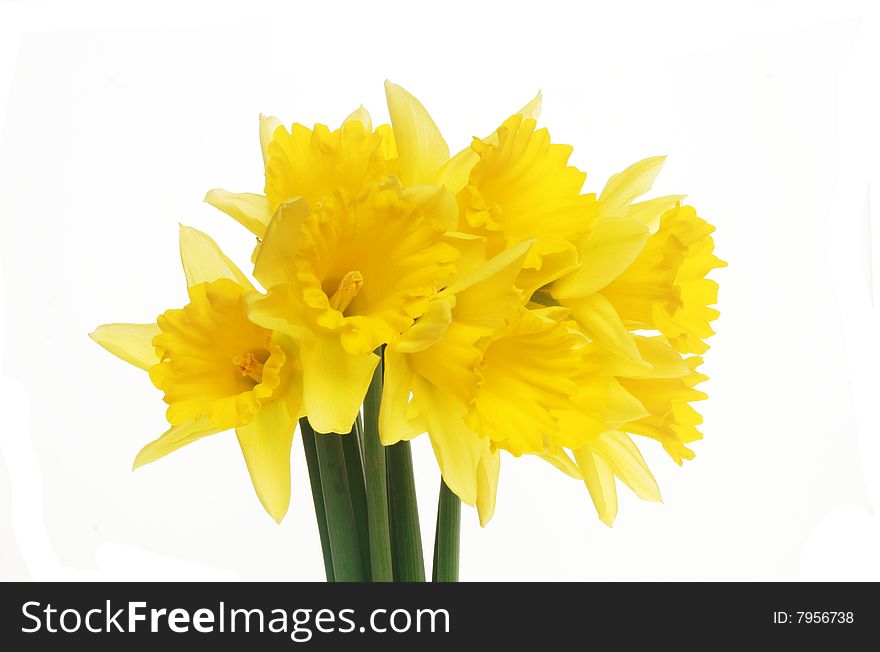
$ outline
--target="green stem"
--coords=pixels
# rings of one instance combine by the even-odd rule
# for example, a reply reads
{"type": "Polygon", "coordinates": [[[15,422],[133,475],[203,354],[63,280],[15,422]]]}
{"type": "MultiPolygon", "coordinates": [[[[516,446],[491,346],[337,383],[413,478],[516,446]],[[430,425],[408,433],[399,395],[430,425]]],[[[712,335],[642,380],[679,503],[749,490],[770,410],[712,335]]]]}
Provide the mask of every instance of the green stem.
{"type": "Polygon", "coordinates": [[[388,488],[386,472],[386,452],[379,435],[378,422],[383,386],[383,363],[381,359],[374,374],[364,402],[364,432],[363,440],[364,462],[366,474],[366,493],[370,551],[370,564],[373,581],[382,582],[394,581],[388,506],[388,488]]]}
{"type": "Polygon", "coordinates": [[[312,495],[313,499],[327,581],[331,582],[335,579],[329,538],[324,500],[317,454],[314,429],[313,430],[305,417],[299,420],[301,436],[307,464],[312,495]]]}
{"type": "Polygon", "coordinates": [[[315,439],[323,492],[329,537],[332,555],[335,581],[362,581],[367,579],[364,573],[356,523],[353,509],[342,441],[339,434],[317,434],[315,439]]]}
{"type": "Polygon", "coordinates": [[[396,581],[425,582],[425,572],[414,480],[410,445],[408,441],[402,441],[386,448],[391,534],[392,556],[394,568],[394,577],[396,581]]]}
{"type": "Polygon", "coordinates": [[[445,482],[441,479],[438,507],[438,513],[435,537],[433,577],[433,582],[457,582],[459,578],[460,544],[460,527],[461,503],[459,499],[448,487],[445,482]]]}
{"type": "Polygon", "coordinates": [[[341,437],[348,482],[355,521],[362,564],[366,577],[370,578],[370,550],[367,513],[367,502],[365,490],[365,483],[360,442],[362,427],[360,413],[350,433],[341,437]]]}

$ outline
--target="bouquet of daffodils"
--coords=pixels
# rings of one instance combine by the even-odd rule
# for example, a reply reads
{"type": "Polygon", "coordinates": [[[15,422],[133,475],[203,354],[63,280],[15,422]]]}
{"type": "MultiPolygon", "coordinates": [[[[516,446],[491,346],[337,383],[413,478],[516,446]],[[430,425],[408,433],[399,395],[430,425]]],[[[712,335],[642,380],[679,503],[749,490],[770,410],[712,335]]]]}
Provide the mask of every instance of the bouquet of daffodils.
{"type": "Polygon", "coordinates": [[[646,500],[660,501],[658,486],[631,436],[656,440],[678,464],[694,456],[688,444],[700,438],[701,417],[690,404],[707,396],[694,387],[705,379],[699,370],[716,311],[717,284],[705,275],[724,264],[713,255],[712,227],[677,195],[644,199],[665,159],[648,158],[611,177],[600,194],[582,192],[586,174],[567,164],[572,147],[551,142],[548,130],[536,127],[541,95],[454,157],[425,108],[400,86],[385,83],[391,122],[374,128],[366,109],[355,110],[337,130],[293,124],[289,130],[275,117],[260,117],[260,138],[265,174],[264,195],[211,190],[205,199],[256,236],[251,279],[203,232],[182,225],[179,243],[190,303],[161,313],[155,323],[102,325],[90,335],[105,349],[145,371],[164,396],[170,428],[136,455],[136,468],[206,436],[234,429],[257,496],[268,514],[280,523],[290,506],[290,449],[299,423],[328,579],[339,581],[425,580],[409,440],[427,434],[442,475],[432,569],[435,581],[458,580],[460,503],[475,507],[482,526],[493,516],[502,456],[535,455],[585,485],[600,519],[610,526],[617,514],[616,479],[646,500]]]}

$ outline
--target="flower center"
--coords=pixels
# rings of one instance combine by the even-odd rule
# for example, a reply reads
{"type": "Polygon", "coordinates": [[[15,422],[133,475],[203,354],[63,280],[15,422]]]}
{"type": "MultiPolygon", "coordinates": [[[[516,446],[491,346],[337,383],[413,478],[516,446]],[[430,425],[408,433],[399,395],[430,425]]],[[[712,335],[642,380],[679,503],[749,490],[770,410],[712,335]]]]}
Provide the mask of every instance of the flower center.
{"type": "Polygon", "coordinates": [[[243,377],[249,377],[258,384],[262,382],[263,367],[263,363],[259,361],[253,353],[249,352],[234,357],[232,362],[243,377]]]}
{"type": "Polygon", "coordinates": [[[348,271],[340,281],[338,288],[331,297],[329,301],[331,308],[343,313],[347,309],[351,302],[358,294],[363,286],[364,278],[361,272],[357,271],[348,271]]]}

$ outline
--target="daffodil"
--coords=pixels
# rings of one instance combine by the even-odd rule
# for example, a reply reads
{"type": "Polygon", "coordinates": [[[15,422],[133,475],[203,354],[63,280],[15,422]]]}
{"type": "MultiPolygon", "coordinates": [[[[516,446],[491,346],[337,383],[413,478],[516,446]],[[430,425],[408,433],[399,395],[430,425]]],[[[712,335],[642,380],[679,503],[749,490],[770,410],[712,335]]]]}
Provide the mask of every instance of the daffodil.
{"type": "MultiPolygon", "coordinates": [[[[387,103],[391,119],[396,158],[393,168],[396,175],[407,186],[431,185],[442,186],[455,195],[466,186],[472,170],[479,162],[478,148],[466,147],[450,158],[450,150],[440,131],[424,106],[412,95],[400,86],[386,80],[385,85],[387,103]]],[[[541,93],[536,96],[516,114],[524,119],[537,119],[541,109],[541,93]]],[[[486,146],[497,146],[501,135],[499,129],[480,141],[486,146]]]]}
{"type": "Polygon", "coordinates": [[[707,378],[699,371],[716,312],[717,284],[706,276],[724,263],[714,255],[713,228],[676,194],[646,199],[665,157],[647,158],[612,176],[599,194],[584,191],[586,174],[569,163],[573,147],[552,141],[548,130],[538,125],[541,95],[454,155],[426,107],[402,87],[385,82],[390,123],[377,126],[362,106],[335,128],[322,124],[284,126],[278,118],[261,116],[259,133],[265,181],[261,194],[209,190],[205,200],[236,219],[258,239],[252,258],[258,290],[205,233],[181,227],[181,253],[190,301],[184,308],[165,311],[154,324],[108,324],[91,334],[107,350],[146,371],[164,395],[170,429],[137,454],[136,468],[202,437],[235,428],[258,497],[272,517],[280,522],[290,502],[290,447],[299,418],[328,579],[425,579],[408,440],[427,433],[443,478],[438,506],[435,579],[457,578],[459,500],[476,507],[482,526],[493,517],[502,455],[539,457],[585,485],[600,519],[610,526],[616,517],[618,480],[644,500],[661,501],[659,487],[635,442],[656,440],[678,464],[691,457],[702,419],[691,404],[707,397],[695,387],[707,378]]]}
{"type": "MultiPolygon", "coordinates": [[[[517,455],[543,454],[566,447],[579,448],[611,427],[648,415],[640,403],[613,378],[601,372],[602,354],[566,318],[567,310],[556,308],[526,309],[527,295],[514,284],[535,241],[530,239],[500,253],[471,270],[439,292],[431,307],[413,328],[385,350],[385,386],[379,430],[386,446],[427,431],[446,484],[464,503],[476,505],[483,525],[490,519],[494,508],[501,449],[517,455]]],[[[486,247],[486,240],[478,237],[476,246],[486,247]]]]}
{"type": "MultiPolygon", "coordinates": [[[[338,129],[332,130],[320,123],[311,128],[295,122],[288,130],[275,116],[260,116],[259,133],[265,179],[264,194],[231,192],[221,189],[211,189],[204,200],[234,218],[261,240],[273,215],[283,204],[296,198],[303,198],[310,206],[340,191],[354,196],[392,174],[406,187],[432,186],[445,189],[451,194],[443,201],[454,201],[453,196],[467,184],[470,171],[479,161],[479,155],[469,146],[451,158],[448,145],[428,112],[417,99],[400,86],[386,81],[385,86],[391,125],[383,124],[373,128],[371,116],[363,106],[349,115],[338,129]]],[[[540,112],[541,98],[540,93],[517,114],[524,119],[536,119],[540,112]]],[[[500,130],[479,141],[487,147],[497,145],[500,130]]]]}
{"type": "Polygon", "coordinates": [[[392,178],[357,196],[342,193],[326,198],[311,211],[304,198],[282,205],[269,225],[255,265],[255,275],[269,293],[252,300],[250,314],[255,322],[292,337],[299,345],[303,371],[303,397],[309,420],[319,432],[349,433],[379,358],[372,352],[380,346],[394,341],[425,312],[432,298],[453,273],[457,250],[445,240],[445,232],[455,216],[447,211],[451,205],[437,198],[437,193],[405,190],[392,178]]]}
{"type": "Polygon", "coordinates": [[[518,283],[530,292],[577,265],[576,243],[588,229],[595,216],[595,195],[580,193],[587,175],[567,163],[573,149],[569,146],[552,143],[547,129],[537,129],[535,118],[517,114],[505,121],[491,140],[474,139],[472,150],[479,156],[469,174],[468,183],[458,194],[461,211],[461,230],[486,237],[491,255],[527,239],[536,240],[524,264],[523,276],[518,283]]]}
{"type": "Polygon", "coordinates": [[[133,463],[136,469],[200,438],[234,428],[257,494],[269,514],[279,523],[288,509],[290,494],[290,451],[295,425],[302,411],[301,373],[296,345],[288,338],[258,326],[247,318],[247,298],[257,292],[245,275],[224,255],[210,237],[194,229],[181,226],[180,246],[190,302],[181,309],[166,310],[154,324],[110,324],[98,327],[90,336],[108,351],[149,373],[152,382],[164,393],[170,430],[141,450],[133,463]]]}
{"type": "MultiPolygon", "coordinates": [[[[483,354],[476,344],[502,327],[521,309],[521,293],[513,284],[531,243],[527,242],[473,268],[438,294],[420,321],[385,350],[385,390],[382,398],[379,425],[382,442],[387,446],[427,431],[446,484],[465,503],[477,506],[481,523],[488,523],[494,511],[500,460],[489,439],[471,430],[466,421],[478,380],[475,369],[483,354]]],[[[479,241],[465,241],[465,248],[481,246],[479,241]]]]}
{"type": "Polygon", "coordinates": [[[521,413],[541,393],[531,386],[509,407],[508,396],[517,395],[517,381],[546,377],[557,390],[573,379],[561,368],[566,358],[549,340],[539,343],[546,355],[538,360],[528,359],[528,371],[517,366],[533,343],[527,338],[497,337],[481,363],[491,370],[481,384],[482,401],[474,401],[468,419],[472,429],[494,432],[493,446],[537,454],[586,483],[602,520],[610,524],[616,513],[615,475],[648,500],[660,500],[656,484],[627,432],[659,439],[676,461],[693,456],[685,444],[699,438],[699,416],[688,402],[705,397],[692,386],[704,378],[695,373],[699,358],[683,359],[676,353],[703,352],[716,311],[709,306],[716,301],[717,285],[704,277],[711,269],[724,265],[712,253],[711,228],[675,195],[636,201],[650,189],[666,158],[648,158],[612,177],[599,197],[581,192],[584,175],[566,164],[572,148],[551,143],[546,130],[536,129],[535,119],[515,115],[501,126],[490,143],[475,139],[472,149],[477,158],[468,172],[468,183],[458,192],[461,230],[484,237],[492,254],[529,238],[535,241],[516,282],[532,300],[529,323],[535,328],[541,305],[565,309],[546,313],[577,321],[577,327],[545,324],[543,332],[576,332],[588,343],[581,350],[593,352],[580,365],[585,371],[575,382],[579,390],[576,410],[546,405],[542,429],[521,413]],[[505,437],[498,433],[531,433],[530,446],[519,445],[526,437],[505,437]],[[571,432],[579,433],[584,442],[567,446],[564,442],[571,432]],[[636,331],[659,333],[663,337],[649,339],[636,335],[636,331]],[[542,434],[555,419],[554,436],[542,434]],[[669,398],[664,402],[656,400],[665,390],[669,398]],[[544,437],[544,451],[535,444],[544,437]]]}
{"type": "Polygon", "coordinates": [[[581,447],[566,450],[561,447],[549,451],[541,456],[561,470],[585,483],[600,518],[605,524],[612,525],[617,513],[616,477],[644,500],[661,501],[659,489],[637,446],[627,433],[645,436],[659,441],[677,463],[693,457],[693,452],[684,445],[702,437],[696,427],[702,420],[689,403],[707,397],[692,387],[706,378],[694,371],[701,361],[698,357],[682,358],[664,337],[635,335],[634,339],[639,350],[639,356],[646,364],[634,362],[606,351],[601,351],[599,363],[604,372],[612,375],[631,400],[625,409],[607,413],[607,429],[581,447]]]}
{"type": "Polygon", "coordinates": [[[717,283],[704,277],[713,269],[725,264],[714,256],[711,234],[714,228],[698,217],[692,207],[680,205],[682,196],[665,196],[634,203],[635,199],[649,191],[664,162],[664,157],[654,157],[640,162],[612,177],[599,197],[595,222],[578,243],[578,266],[539,291],[538,296],[550,297],[552,302],[568,307],[588,335],[610,351],[643,363],[631,332],[635,330],[660,331],[681,352],[703,353],[706,349],[704,340],[713,333],[708,323],[719,315],[710,305],[717,300],[717,283]]]}
{"type": "Polygon", "coordinates": [[[275,211],[284,203],[294,198],[302,197],[311,205],[340,190],[354,195],[389,174],[388,162],[396,158],[393,135],[388,125],[381,125],[374,131],[368,112],[362,107],[350,115],[339,128],[332,131],[325,125],[316,124],[312,129],[295,122],[288,131],[274,116],[260,116],[260,139],[265,177],[264,194],[234,193],[220,189],[212,189],[204,200],[232,217],[261,239],[275,211]]]}

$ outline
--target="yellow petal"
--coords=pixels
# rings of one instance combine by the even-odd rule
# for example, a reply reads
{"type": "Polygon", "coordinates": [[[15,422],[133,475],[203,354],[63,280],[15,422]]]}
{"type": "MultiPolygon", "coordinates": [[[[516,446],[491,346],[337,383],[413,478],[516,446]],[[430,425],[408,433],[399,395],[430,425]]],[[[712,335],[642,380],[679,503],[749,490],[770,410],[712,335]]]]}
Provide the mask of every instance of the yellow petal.
{"type": "Polygon", "coordinates": [[[449,149],[439,130],[426,110],[418,100],[401,87],[386,80],[385,85],[387,102],[391,118],[398,155],[399,172],[401,180],[406,185],[432,184],[436,181],[440,168],[449,158],[449,149]]]}
{"type": "Polygon", "coordinates": [[[235,430],[255,491],[265,509],[276,522],[280,523],[288,510],[290,498],[290,452],[296,421],[289,415],[284,401],[273,401],[263,407],[250,423],[235,430]]]}
{"type": "Polygon", "coordinates": [[[563,299],[589,295],[600,290],[627,269],[643,249],[648,237],[648,228],[638,221],[626,218],[597,220],[579,250],[579,267],[552,284],[551,293],[555,299],[563,299]]]}
{"type": "Polygon", "coordinates": [[[231,280],[245,288],[256,291],[249,280],[239,269],[220,249],[213,239],[206,234],[193,228],[181,225],[179,236],[181,257],[188,288],[202,283],[208,283],[224,278],[231,280]]]}
{"type": "Polygon", "coordinates": [[[588,445],[579,449],[572,451],[584,481],[601,521],[610,527],[616,518],[618,506],[614,475],[608,463],[604,461],[602,457],[594,453],[588,445]]]}
{"type": "Polygon", "coordinates": [[[444,480],[450,489],[466,504],[474,505],[477,497],[477,467],[484,453],[489,450],[489,441],[471,431],[465,424],[466,405],[447,392],[439,390],[429,382],[416,378],[413,394],[419,405],[419,410],[425,421],[435,455],[444,480]]]}
{"type": "Polygon", "coordinates": [[[108,351],[125,361],[141,369],[147,370],[160,361],[151,340],[161,331],[156,323],[142,324],[113,323],[100,326],[88,336],[108,351]]]}
{"type": "Polygon", "coordinates": [[[254,294],[248,295],[246,299],[248,306],[247,314],[249,319],[255,323],[265,328],[282,333],[291,337],[298,343],[307,344],[313,341],[314,336],[311,326],[306,320],[303,313],[305,309],[299,296],[294,290],[290,284],[283,284],[272,288],[268,295],[254,294]]]}
{"type": "Polygon", "coordinates": [[[390,348],[386,348],[384,360],[384,384],[379,416],[379,425],[380,437],[383,445],[389,446],[403,440],[408,440],[420,434],[425,430],[418,421],[414,421],[411,417],[414,410],[410,402],[410,398],[412,379],[412,372],[407,361],[407,356],[396,352],[390,348]]]}
{"type": "Polygon", "coordinates": [[[430,185],[419,185],[406,188],[401,192],[401,199],[413,210],[423,215],[427,220],[440,226],[445,232],[455,228],[458,220],[458,204],[454,194],[447,187],[430,185]]]}
{"type": "Polygon", "coordinates": [[[221,432],[206,415],[171,427],[170,429],[157,439],[143,447],[136,457],[133,467],[135,469],[152,462],[186,445],[203,437],[221,432]]]}
{"type": "Polygon", "coordinates": [[[578,266],[578,252],[576,247],[569,242],[569,246],[553,252],[544,251],[540,269],[524,267],[517,279],[516,284],[527,296],[531,296],[540,289],[576,270],[578,266]]]}
{"type": "Polygon", "coordinates": [[[455,297],[455,321],[491,328],[500,328],[511,315],[519,310],[521,303],[521,295],[515,287],[514,283],[531,246],[532,241],[525,241],[498,254],[466,276],[462,277],[443,291],[443,296],[451,295],[455,297]]]}
{"type": "Polygon", "coordinates": [[[317,432],[346,434],[350,431],[359,411],[379,358],[375,354],[353,355],[345,351],[338,336],[318,333],[311,344],[302,345],[300,351],[303,369],[303,396],[306,413],[311,424],[317,432]]]}
{"type": "Polygon", "coordinates": [[[481,526],[485,527],[491,519],[494,513],[496,501],[498,480],[500,469],[500,455],[497,451],[493,452],[486,450],[483,455],[477,469],[477,493],[476,504],[481,526]]]}
{"type": "Polygon", "coordinates": [[[265,196],[249,193],[233,193],[220,189],[212,189],[206,194],[204,201],[225,213],[237,221],[258,237],[262,237],[272,215],[269,200],[265,196]]]}
{"type": "Polygon", "coordinates": [[[634,199],[648,192],[666,160],[666,156],[658,156],[644,159],[632,165],[609,179],[599,198],[600,208],[600,217],[615,217],[620,215],[627,209],[634,199]]]}
{"type": "MultiPolygon", "coordinates": [[[[269,145],[272,141],[277,128],[283,126],[281,121],[277,118],[273,116],[265,116],[260,114],[260,141],[262,154],[264,165],[264,169],[268,166],[269,156],[268,151],[269,145]]],[[[268,207],[268,199],[267,204],[268,207]]]]}
{"type": "Polygon", "coordinates": [[[637,364],[606,351],[600,352],[601,366],[606,373],[612,376],[630,378],[679,378],[688,374],[690,369],[685,361],[669,344],[664,337],[653,337],[635,336],[635,340],[643,359],[647,362],[649,366],[637,364]]]}
{"type": "Polygon", "coordinates": [[[577,465],[563,448],[558,446],[550,446],[547,450],[538,456],[548,462],[564,473],[575,479],[582,480],[583,477],[577,465]]]}
{"type": "Polygon", "coordinates": [[[263,240],[255,260],[254,275],[266,289],[288,282],[296,278],[294,258],[302,239],[301,229],[304,219],[309,215],[309,206],[304,198],[299,197],[282,204],[267,226],[263,240]]]}
{"type": "Polygon", "coordinates": [[[467,147],[459,152],[442,165],[437,176],[437,183],[443,184],[452,192],[456,194],[465,187],[468,183],[470,172],[479,160],[479,155],[471,147],[467,147]]]}
{"type": "Polygon", "coordinates": [[[525,105],[519,112],[525,118],[531,118],[537,121],[540,116],[542,108],[542,92],[540,89],[534,98],[525,105]]]}
{"type": "Polygon", "coordinates": [[[638,399],[631,394],[619,383],[613,379],[608,379],[605,419],[606,425],[615,427],[621,424],[640,419],[650,414],[638,399]]]}
{"type": "MultiPolygon", "coordinates": [[[[469,146],[449,159],[441,168],[438,177],[437,182],[444,185],[456,194],[467,185],[471,170],[479,160],[479,155],[469,146]]],[[[537,95],[519,111],[513,115],[520,114],[524,119],[531,118],[537,121],[541,111],[542,96],[539,90],[537,95]]],[[[491,145],[499,145],[499,134],[497,130],[482,140],[491,145]]]]}
{"type": "Polygon", "coordinates": [[[529,239],[503,251],[475,269],[469,274],[458,279],[444,290],[444,294],[457,294],[480,285],[480,290],[488,294],[499,294],[502,288],[512,288],[515,279],[530,248],[534,243],[536,239],[529,239]]]}
{"type": "Polygon", "coordinates": [[[638,349],[633,336],[626,327],[610,302],[598,293],[590,296],[562,302],[564,306],[570,308],[572,316],[578,321],[585,333],[603,347],[635,363],[647,366],[638,349]]]}
{"type": "Polygon", "coordinates": [[[401,353],[412,353],[424,350],[442,338],[452,320],[452,310],[456,302],[455,296],[439,298],[432,301],[427,311],[416,321],[414,325],[402,334],[401,338],[389,346],[395,351],[401,353]]]}
{"type": "Polygon", "coordinates": [[[369,113],[363,105],[361,105],[344,120],[345,123],[352,121],[360,122],[364,127],[366,132],[372,132],[372,121],[369,113]]]}
{"type": "Polygon", "coordinates": [[[628,218],[640,221],[648,227],[652,234],[658,229],[662,215],[685,199],[686,195],[668,195],[632,204],[626,214],[628,218]]]}
{"type": "Polygon", "coordinates": [[[626,434],[619,432],[607,432],[592,442],[590,446],[594,453],[601,455],[616,476],[620,478],[628,487],[642,499],[658,502],[662,502],[659,488],[654,478],[637,447],[626,434]]]}

